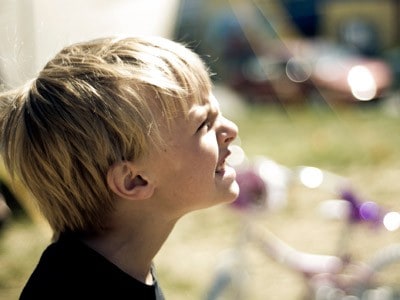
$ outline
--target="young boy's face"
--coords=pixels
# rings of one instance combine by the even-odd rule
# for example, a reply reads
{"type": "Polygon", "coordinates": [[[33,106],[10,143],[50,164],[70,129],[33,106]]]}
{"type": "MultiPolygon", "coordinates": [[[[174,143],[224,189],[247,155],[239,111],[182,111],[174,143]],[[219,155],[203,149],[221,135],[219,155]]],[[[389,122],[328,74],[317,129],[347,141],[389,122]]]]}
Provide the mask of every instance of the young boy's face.
{"type": "Polygon", "coordinates": [[[179,217],[190,211],[211,206],[220,203],[233,201],[237,197],[239,190],[234,169],[224,162],[230,153],[227,146],[237,137],[238,129],[236,125],[222,116],[217,101],[211,93],[204,105],[193,104],[188,113],[188,118],[181,116],[174,119],[170,131],[165,127],[161,129],[167,145],[163,152],[150,156],[150,163],[153,167],[156,185],[155,191],[157,199],[161,199],[160,204],[169,212],[179,217]]]}

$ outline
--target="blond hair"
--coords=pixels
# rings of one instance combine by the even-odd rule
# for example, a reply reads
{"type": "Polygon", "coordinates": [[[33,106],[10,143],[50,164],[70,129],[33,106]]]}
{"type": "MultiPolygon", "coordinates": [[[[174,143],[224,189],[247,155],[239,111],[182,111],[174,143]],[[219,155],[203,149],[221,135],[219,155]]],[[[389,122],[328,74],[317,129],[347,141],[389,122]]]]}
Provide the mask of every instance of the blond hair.
{"type": "Polygon", "coordinates": [[[0,119],[1,133],[0,150],[7,169],[13,177],[17,176],[33,194],[40,210],[49,223],[55,234],[68,231],[84,233],[95,232],[103,229],[105,219],[114,206],[114,196],[106,183],[106,173],[110,166],[119,161],[133,161],[145,155],[151,147],[160,147],[163,142],[158,126],[168,126],[170,120],[178,113],[188,109],[188,101],[203,102],[210,92],[211,84],[209,74],[202,60],[193,52],[183,45],[166,39],[154,37],[132,37],[128,38],[105,38],[74,44],[63,49],[48,63],[35,79],[19,89],[0,94],[1,115],[0,119]],[[161,111],[167,124],[159,124],[154,115],[154,103],[161,111]]]}

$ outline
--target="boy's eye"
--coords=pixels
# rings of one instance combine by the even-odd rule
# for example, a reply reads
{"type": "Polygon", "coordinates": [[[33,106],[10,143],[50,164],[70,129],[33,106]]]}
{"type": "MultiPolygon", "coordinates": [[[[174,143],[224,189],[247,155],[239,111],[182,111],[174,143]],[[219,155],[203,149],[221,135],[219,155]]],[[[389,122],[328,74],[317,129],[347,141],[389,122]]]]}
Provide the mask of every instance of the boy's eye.
{"type": "Polygon", "coordinates": [[[198,131],[203,130],[201,129],[206,128],[208,129],[211,125],[210,121],[208,119],[204,121],[203,121],[197,130],[198,131]]]}

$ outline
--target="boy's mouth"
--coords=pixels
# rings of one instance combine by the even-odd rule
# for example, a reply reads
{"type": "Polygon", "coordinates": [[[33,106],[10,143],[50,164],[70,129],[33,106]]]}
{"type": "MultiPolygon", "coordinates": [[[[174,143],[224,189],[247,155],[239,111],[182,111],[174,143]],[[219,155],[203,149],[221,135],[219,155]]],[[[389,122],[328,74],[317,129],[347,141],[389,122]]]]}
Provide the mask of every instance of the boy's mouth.
{"type": "Polygon", "coordinates": [[[220,164],[218,165],[215,172],[216,174],[220,174],[224,172],[225,168],[225,160],[220,164]]]}
{"type": "Polygon", "coordinates": [[[225,173],[226,169],[226,161],[227,157],[231,154],[231,152],[228,148],[225,154],[226,155],[221,155],[221,159],[219,161],[215,171],[216,174],[220,174],[220,175],[225,173]]]}

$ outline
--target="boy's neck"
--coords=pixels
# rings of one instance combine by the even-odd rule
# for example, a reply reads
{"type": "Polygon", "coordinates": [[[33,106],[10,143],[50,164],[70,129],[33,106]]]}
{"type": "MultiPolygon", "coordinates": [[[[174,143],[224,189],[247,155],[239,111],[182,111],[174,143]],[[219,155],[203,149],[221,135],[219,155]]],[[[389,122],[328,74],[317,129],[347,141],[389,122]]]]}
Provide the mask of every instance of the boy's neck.
{"type": "Polygon", "coordinates": [[[153,279],[150,271],[154,258],[170,234],[176,222],[168,224],[158,224],[153,221],[150,225],[136,224],[135,228],[126,227],[119,230],[111,230],[96,236],[84,239],[83,242],[117,266],[125,272],[138,280],[147,284],[152,283],[153,279]]]}

